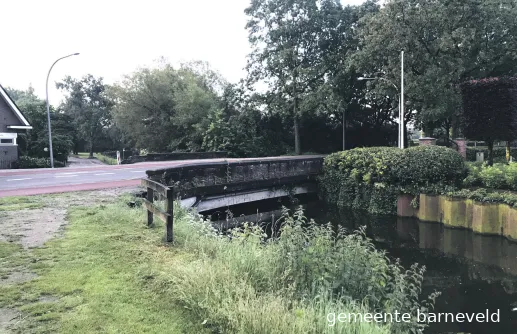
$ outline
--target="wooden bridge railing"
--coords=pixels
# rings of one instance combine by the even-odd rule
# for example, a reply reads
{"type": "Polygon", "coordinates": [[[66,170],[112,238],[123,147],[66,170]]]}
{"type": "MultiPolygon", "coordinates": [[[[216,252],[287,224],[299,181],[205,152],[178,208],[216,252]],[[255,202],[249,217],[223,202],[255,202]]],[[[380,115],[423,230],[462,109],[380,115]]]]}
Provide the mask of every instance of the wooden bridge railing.
{"type": "Polygon", "coordinates": [[[316,181],[316,176],[322,172],[323,156],[302,157],[294,157],[215,162],[191,163],[169,168],[145,171],[149,179],[142,179],[142,185],[147,188],[147,198],[144,202],[148,212],[148,225],[153,226],[153,215],[157,215],[165,222],[167,227],[166,238],[168,242],[173,241],[173,201],[178,198],[201,197],[213,195],[226,194],[247,190],[281,187],[287,185],[293,185],[316,181]],[[166,201],[165,210],[160,209],[154,202],[154,197],[160,197],[166,201]]]}
{"type": "Polygon", "coordinates": [[[157,182],[147,179],[141,179],[141,185],[147,188],[147,198],[142,199],[147,210],[147,221],[148,227],[154,227],[153,216],[156,215],[166,224],[166,242],[173,242],[173,202],[174,204],[173,189],[172,189],[157,182]],[[155,196],[159,200],[165,200],[165,211],[156,205],[154,200],[155,196]]]}

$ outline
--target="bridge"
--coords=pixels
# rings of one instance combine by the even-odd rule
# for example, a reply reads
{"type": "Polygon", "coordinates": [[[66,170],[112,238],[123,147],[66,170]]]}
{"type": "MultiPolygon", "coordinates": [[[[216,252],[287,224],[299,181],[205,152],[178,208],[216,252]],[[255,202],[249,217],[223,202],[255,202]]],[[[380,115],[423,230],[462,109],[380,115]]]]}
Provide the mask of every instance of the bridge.
{"type": "Polygon", "coordinates": [[[194,208],[201,213],[215,209],[264,200],[317,192],[317,176],[322,172],[323,156],[301,156],[294,157],[262,159],[239,161],[206,162],[186,164],[179,166],[146,171],[147,179],[143,179],[142,184],[148,188],[148,196],[145,204],[149,211],[148,224],[152,225],[152,213],[157,214],[171,226],[167,226],[167,240],[172,242],[172,200],[178,200],[184,208],[194,208]],[[158,194],[168,199],[165,211],[152,204],[158,194]]]}

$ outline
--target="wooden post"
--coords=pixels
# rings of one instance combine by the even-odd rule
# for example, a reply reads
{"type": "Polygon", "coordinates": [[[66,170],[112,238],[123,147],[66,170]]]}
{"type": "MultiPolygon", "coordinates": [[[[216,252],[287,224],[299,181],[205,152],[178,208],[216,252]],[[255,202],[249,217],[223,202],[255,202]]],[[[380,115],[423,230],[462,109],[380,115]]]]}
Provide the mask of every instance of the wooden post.
{"type": "MultiPolygon", "coordinates": [[[[147,200],[151,203],[153,203],[154,199],[154,191],[152,188],[148,187],[147,188],[147,200]]],[[[153,212],[148,210],[147,214],[148,216],[148,227],[152,227],[153,225],[153,212]]]]}
{"type": "Polygon", "coordinates": [[[174,205],[173,190],[171,186],[166,192],[166,201],[165,210],[168,215],[167,217],[166,224],[166,241],[169,242],[173,242],[173,218],[174,220],[173,211],[173,203],[174,205]]]}

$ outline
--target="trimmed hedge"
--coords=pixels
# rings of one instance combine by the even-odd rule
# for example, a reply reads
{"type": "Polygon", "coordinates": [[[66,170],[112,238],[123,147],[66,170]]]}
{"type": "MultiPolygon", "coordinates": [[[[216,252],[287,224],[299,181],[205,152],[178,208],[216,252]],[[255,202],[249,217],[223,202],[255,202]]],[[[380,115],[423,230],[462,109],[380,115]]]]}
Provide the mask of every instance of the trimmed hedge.
{"type": "MultiPolygon", "coordinates": [[[[37,158],[25,156],[20,156],[17,161],[12,163],[12,168],[17,169],[43,168],[51,168],[50,158],[37,158]]],[[[54,167],[65,167],[65,163],[61,161],[54,160],[54,167]]]]}
{"type": "Polygon", "coordinates": [[[340,206],[366,210],[372,213],[381,214],[391,214],[396,212],[397,195],[401,192],[417,192],[423,189],[454,189],[460,186],[467,174],[467,168],[461,155],[449,148],[437,146],[419,146],[402,150],[390,147],[361,148],[335,153],[325,158],[322,177],[320,177],[320,186],[323,197],[327,202],[340,206]]]}

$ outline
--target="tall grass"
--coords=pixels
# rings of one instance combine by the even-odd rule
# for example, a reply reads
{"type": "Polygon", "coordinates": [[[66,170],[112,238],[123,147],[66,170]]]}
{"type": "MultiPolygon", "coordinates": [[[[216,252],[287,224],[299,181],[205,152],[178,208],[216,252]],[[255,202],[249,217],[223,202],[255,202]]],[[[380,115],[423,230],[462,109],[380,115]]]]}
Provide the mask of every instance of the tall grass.
{"type": "Polygon", "coordinates": [[[423,302],[419,298],[424,269],[414,265],[407,271],[397,262],[391,262],[385,253],[377,250],[361,230],[348,235],[341,227],[336,230],[329,225],[320,225],[305,219],[301,209],[291,215],[285,210],[282,220],[281,234],[269,239],[258,226],[248,225],[234,230],[228,235],[220,235],[207,221],[178,209],[175,216],[176,249],[189,254],[189,260],[162,273],[172,297],[209,324],[225,332],[238,333],[396,333],[417,332],[424,329],[426,325],[417,323],[416,314],[417,310],[424,314],[434,304],[435,293],[423,302]],[[326,315],[334,313],[396,312],[413,314],[410,323],[369,323],[365,322],[339,323],[331,327],[326,315]]]}

